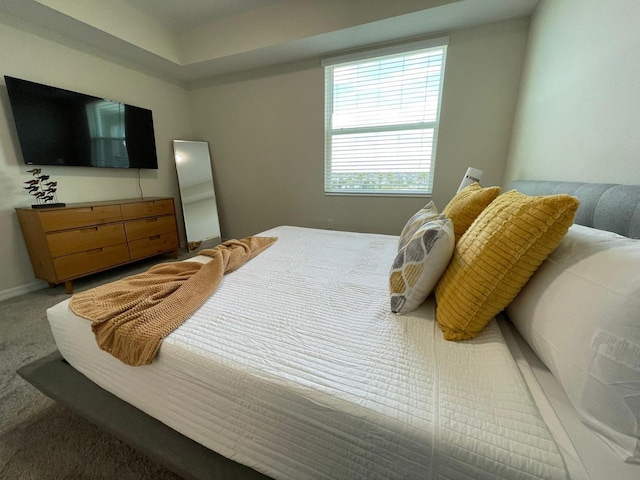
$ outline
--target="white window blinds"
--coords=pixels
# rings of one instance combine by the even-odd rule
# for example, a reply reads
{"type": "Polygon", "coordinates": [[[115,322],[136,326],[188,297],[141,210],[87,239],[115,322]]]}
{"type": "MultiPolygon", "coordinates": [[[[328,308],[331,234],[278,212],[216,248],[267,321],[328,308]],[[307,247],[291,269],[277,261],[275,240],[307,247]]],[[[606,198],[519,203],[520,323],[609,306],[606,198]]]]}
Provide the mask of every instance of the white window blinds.
{"type": "Polygon", "coordinates": [[[322,61],[325,68],[325,192],[349,194],[430,194],[432,189],[439,116],[446,52],[447,37],[433,40],[339,57],[322,61]]]}

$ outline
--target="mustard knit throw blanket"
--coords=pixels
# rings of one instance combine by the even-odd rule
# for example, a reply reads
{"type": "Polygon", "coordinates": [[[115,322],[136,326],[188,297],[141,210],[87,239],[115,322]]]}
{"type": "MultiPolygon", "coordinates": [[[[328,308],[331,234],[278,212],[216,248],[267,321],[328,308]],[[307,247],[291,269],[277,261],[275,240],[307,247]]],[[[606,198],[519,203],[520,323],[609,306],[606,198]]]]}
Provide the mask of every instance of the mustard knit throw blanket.
{"type": "Polygon", "coordinates": [[[75,314],[92,322],[92,328],[99,346],[126,364],[134,366],[150,364],[156,356],[163,339],[197,310],[214,292],[225,274],[235,270],[260,253],[276,241],[275,237],[250,237],[239,240],[230,240],[212,249],[204,250],[198,253],[212,257],[211,261],[205,264],[189,261],[158,264],[144,273],[132,276],[74,295],[70,302],[70,308],[75,314]]]}

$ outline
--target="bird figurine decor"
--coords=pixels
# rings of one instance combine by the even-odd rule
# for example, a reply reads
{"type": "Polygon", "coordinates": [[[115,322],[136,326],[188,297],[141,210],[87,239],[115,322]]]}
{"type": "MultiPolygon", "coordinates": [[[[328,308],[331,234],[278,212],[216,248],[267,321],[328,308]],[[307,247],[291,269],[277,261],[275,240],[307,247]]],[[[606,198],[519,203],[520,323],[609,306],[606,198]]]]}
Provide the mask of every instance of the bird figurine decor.
{"type": "Polygon", "coordinates": [[[29,194],[36,198],[37,204],[32,205],[32,208],[43,208],[64,207],[65,203],[58,203],[56,194],[57,188],[57,182],[53,181],[50,181],[50,175],[41,174],[41,168],[35,168],[27,171],[27,172],[32,174],[34,178],[23,183],[27,184],[23,188],[27,190],[29,194]]]}

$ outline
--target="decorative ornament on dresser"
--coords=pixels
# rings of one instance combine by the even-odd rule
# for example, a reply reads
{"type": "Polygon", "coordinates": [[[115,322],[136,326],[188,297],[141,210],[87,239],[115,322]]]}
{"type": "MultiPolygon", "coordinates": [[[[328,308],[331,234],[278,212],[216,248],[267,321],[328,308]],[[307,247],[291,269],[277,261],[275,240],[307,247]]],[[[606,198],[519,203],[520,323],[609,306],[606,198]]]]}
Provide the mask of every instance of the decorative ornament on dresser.
{"type": "Polygon", "coordinates": [[[57,182],[50,181],[50,175],[41,174],[41,168],[36,168],[26,171],[32,174],[34,178],[32,180],[25,182],[26,186],[22,188],[27,190],[29,194],[35,197],[37,201],[37,204],[32,205],[32,208],[43,208],[64,207],[65,203],[58,203],[56,194],[57,188],[57,182]]]}

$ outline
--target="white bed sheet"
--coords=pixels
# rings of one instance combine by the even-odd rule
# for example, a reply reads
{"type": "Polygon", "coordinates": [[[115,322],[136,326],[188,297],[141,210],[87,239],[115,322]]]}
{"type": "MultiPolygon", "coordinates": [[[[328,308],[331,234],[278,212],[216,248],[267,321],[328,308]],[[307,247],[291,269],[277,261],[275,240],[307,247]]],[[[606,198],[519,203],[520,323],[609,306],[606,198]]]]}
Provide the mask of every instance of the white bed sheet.
{"type": "Polygon", "coordinates": [[[129,367],[97,348],[88,322],[70,313],[67,300],[47,311],[58,349],[71,365],[104,388],[194,440],[234,460],[278,479],[329,478],[556,479],[567,478],[567,469],[559,449],[541,415],[495,321],[475,340],[457,343],[444,341],[434,319],[434,301],[429,300],[410,316],[391,315],[388,304],[388,272],[397,248],[397,237],[285,227],[279,227],[261,234],[280,237],[277,243],[237,271],[225,276],[217,292],[186,322],[166,338],[152,366],[129,367]]]}
{"type": "Polygon", "coordinates": [[[583,423],[578,413],[572,405],[562,386],[522,337],[514,325],[505,316],[500,315],[499,324],[512,354],[531,392],[565,459],[572,480],[592,479],[638,480],[640,476],[640,465],[623,462],[615,451],[593,430],[583,423]]]}

